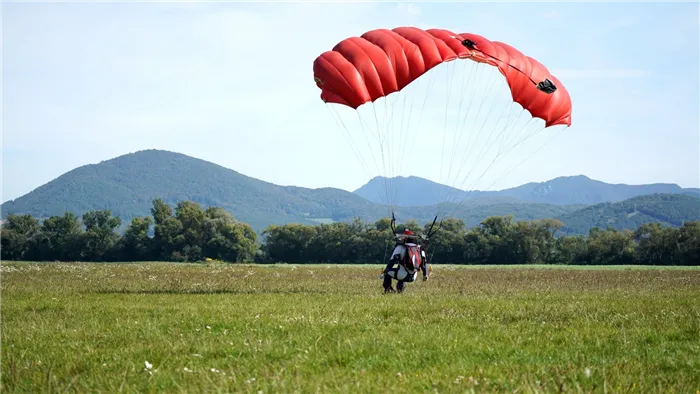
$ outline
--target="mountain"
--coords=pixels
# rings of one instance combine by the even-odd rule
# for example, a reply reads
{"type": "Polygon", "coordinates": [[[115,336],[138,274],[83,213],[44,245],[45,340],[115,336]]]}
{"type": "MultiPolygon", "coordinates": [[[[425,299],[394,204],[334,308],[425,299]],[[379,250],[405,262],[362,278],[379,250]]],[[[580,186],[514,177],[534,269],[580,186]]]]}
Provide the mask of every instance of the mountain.
{"type": "Polygon", "coordinates": [[[524,201],[555,204],[559,205],[566,204],[595,204],[607,202],[617,202],[638,196],[654,194],[686,194],[700,196],[700,189],[684,189],[676,184],[660,183],[640,185],[616,184],[611,184],[591,179],[582,175],[577,176],[559,177],[546,182],[530,183],[497,192],[497,194],[515,197],[524,201]]]}
{"type": "Polygon", "coordinates": [[[591,228],[596,227],[603,229],[610,227],[618,230],[627,229],[634,229],[643,224],[651,222],[659,222],[668,226],[680,226],[685,221],[695,221],[700,220],[700,198],[684,194],[650,194],[636,197],[619,202],[611,203],[603,203],[589,206],[574,212],[562,215],[557,218],[565,224],[561,233],[570,234],[587,234],[591,228]]]}
{"type": "Polygon", "coordinates": [[[252,178],[216,164],[177,153],[157,150],[147,150],[121,156],[95,164],[87,165],[74,169],[21,197],[2,204],[2,214],[4,218],[9,213],[27,213],[37,217],[45,217],[62,214],[67,210],[80,214],[93,209],[109,209],[125,222],[136,216],[149,215],[153,199],[161,198],[172,206],[179,201],[189,199],[206,206],[220,206],[232,213],[237,219],[248,223],[255,228],[263,228],[270,224],[297,222],[311,224],[317,221],[345,219],[349,214],[371,218],[380,216],[381,207],[346,191],[331,188],[315,189],[279,186],[252,178]]]}
{"type": "MultiPolygon", "coordinates": [[[[184,200],[193,200],[204,207],[217,206],[224,208],[237,219],[247,223],[259,232],[271,224],[299,223],[312,224],[350,220],[356,216],[368,221],[375,221],[390,214],[386,205],[369,201],[356,193],[333,188],[314,189],[290,186],[281,186],[259,180],[207,161],[172,152],[159,150],[147,150],[128,154],[98,163],[82,166],[68,172],[23,196],[5,203],[0,208],[4,219],[9,213],[28,214],[40,218],[63,214],[68,210],[80,215],[90,210],[108,209],[122,218],[123,228],[133,217],[149,215],[153,199],[160,198],[172,205],[184,200]]],[[[483,192],[465,193],[467,197],[461,205],[451,204],[398,207],[395,215],[400,222],[414,219],[422,223],[431,222],[436,212],[463,219],[469,227],[476,225],[486,217],[512,214],[517,221],[545,218],[560,218],[571,232],[587,232],[588,225],[598,223],[595,217],[605,210],[607,216],[606,223],[618,223],[634,227],[639,220],[656,219],[672,224],[682,220],[693,220],[698,198],[683,194],[632,201],[633,210],[629,210],[626,202],[610,206],[603,204],[595,208],[582,204],[556,204],[524,202],[515,197],[483,192]],[[624,212],[635,219],[625,221],[618,218],[624,212]]],[[[441,185],[422,180],[420,184],[426,190],[441,185]]],[[[410,177],[403,180],[409,184],[421,178],[410,177]]]]}
{"type": "Polygon", "coordinates": [[[382,202],[380,196],[386,196],[386,185],[390,185],[395,204],[399,206],[416,205],[431,205],[446,201],[458,202],[464,199],[470,200],[476,197],[493,199],[497,198],[508,199],[512,202],[516,201],[559,205],[582,204],[588,205],[606,202],[616,202],[638,196],[661,193],[674,194],[684,194],[692,196],[700,196],[700,188],[682,188],[678,185],[662,183],[642,185],[611,184],[591,179],[582,175],[577,176],[560,177],[544,182],[532,182],[517,187],[496,191],[464,191],[417,177],[398,177],[389,179],[380,177],[376,177],[366,184],[358,189],[354,193],[374,202],[382,202]]]}
{"type": "Polygon", "coordinates": [[[462,201],[474,201],[478,197],[489,197],[490,202],[511,203],[519,202],[518,198],[506,196],[499,196],[492,192],[466,191],[415,176],[404,177],[398,176],[393,178],[377,177],[373,178],[369,182],[353,192],[358,195],[370,201],[381,203],[387,202],[399,206],[429,206],[449,202],[458,203],[462,201]]]}
{"type": "MultiPolygon", "coordinates": [[[[389,214],[385,205],[371,202],[355,194],[340,189],[328,188],[313,189],[290,186],[279,186],[250,177],[210,162],[173,152],[158,150],[144,150],[101,162],[76,168],[23,196],[2,204],[2,218],[10,213],[25,214],[43,218],[71,211],[79,215],[90,210],[108,209],[122,218],[124,227],[133,217],[149,215],[153,199],[160,198],[172,205],[183,200],[192,200],[204,206],[219,206],[227,210],[236,218],[251,225],[257,232],[272,224],[297,223],[310,224],[349,220],[356,216],[372,222],[389,214]]],[[[581,206],[555,206],[544,204],[508,203],[509,199],[480,200],[466,202],[455,212],[456,205],[446,205],[440,209],[464,219],[470,225],[476,225],[487,216],[513,213],[517,219],[529,219],[554,216],[572,212],[581,206]]],[[[435,206],[403,207],[395,211],[399,221],[415,219],[422,223],[431,221],[438,210],[435,206]]]]}

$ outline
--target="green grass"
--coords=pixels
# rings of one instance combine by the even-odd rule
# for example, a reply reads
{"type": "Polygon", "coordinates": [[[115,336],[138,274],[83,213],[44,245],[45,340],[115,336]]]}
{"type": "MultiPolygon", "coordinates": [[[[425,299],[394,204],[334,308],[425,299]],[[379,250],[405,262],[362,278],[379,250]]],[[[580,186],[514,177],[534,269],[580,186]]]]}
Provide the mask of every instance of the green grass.
{"type": "Polygon", "coordinates": [[[2,263],[2,392],[249,392],[253,393],[296,392],[506,392],[699,392],[700,382],[700,270],[621,267],[610,268],[477,267],[436,266],[431,281],[410,284],[406,294],[380,294],[379,266],[285,265],[110,264],[2,263]]]}

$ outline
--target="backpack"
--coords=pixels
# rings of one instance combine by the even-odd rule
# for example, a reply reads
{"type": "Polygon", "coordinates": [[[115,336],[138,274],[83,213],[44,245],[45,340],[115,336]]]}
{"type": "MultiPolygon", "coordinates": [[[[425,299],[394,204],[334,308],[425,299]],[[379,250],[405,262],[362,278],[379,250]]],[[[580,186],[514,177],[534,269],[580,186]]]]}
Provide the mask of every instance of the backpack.
{"type": "Polygon", "coordinates": [[[403,263],[404,267],[410,272],[420,269],[422,262],[422,255],[421,251],[420,246],[416,245],[405,245],[406,249],[406,252],[403,263]]]}

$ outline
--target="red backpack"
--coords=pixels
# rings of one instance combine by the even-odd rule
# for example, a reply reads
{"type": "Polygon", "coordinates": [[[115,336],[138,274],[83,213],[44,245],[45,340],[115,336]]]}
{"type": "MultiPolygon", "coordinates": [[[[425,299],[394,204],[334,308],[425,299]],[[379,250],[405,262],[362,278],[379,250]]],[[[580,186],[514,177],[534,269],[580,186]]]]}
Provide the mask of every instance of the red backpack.
{"type": "Polygon", "coordinates": [[[403,262],[406,269],[412,272],[412,271],[420,269],[422,262],[422,255],[421,251],[420,246],[416,245],[410,245],[412,246],[405,245],[407,252],[403,262]]]}

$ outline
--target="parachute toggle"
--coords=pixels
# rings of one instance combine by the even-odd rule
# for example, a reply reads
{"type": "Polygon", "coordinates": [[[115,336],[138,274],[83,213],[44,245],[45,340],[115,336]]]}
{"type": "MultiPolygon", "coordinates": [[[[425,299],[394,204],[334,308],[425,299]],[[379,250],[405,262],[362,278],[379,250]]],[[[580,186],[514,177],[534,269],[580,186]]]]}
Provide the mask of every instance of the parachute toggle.
{"type": "Polygon", "coordinates": [[[551,94],[556,91],[557,87],[555,86],[553,82],[546,78],[542,81],[537,84],[537,89],[545,93],[550,94],[551,94]]]}

